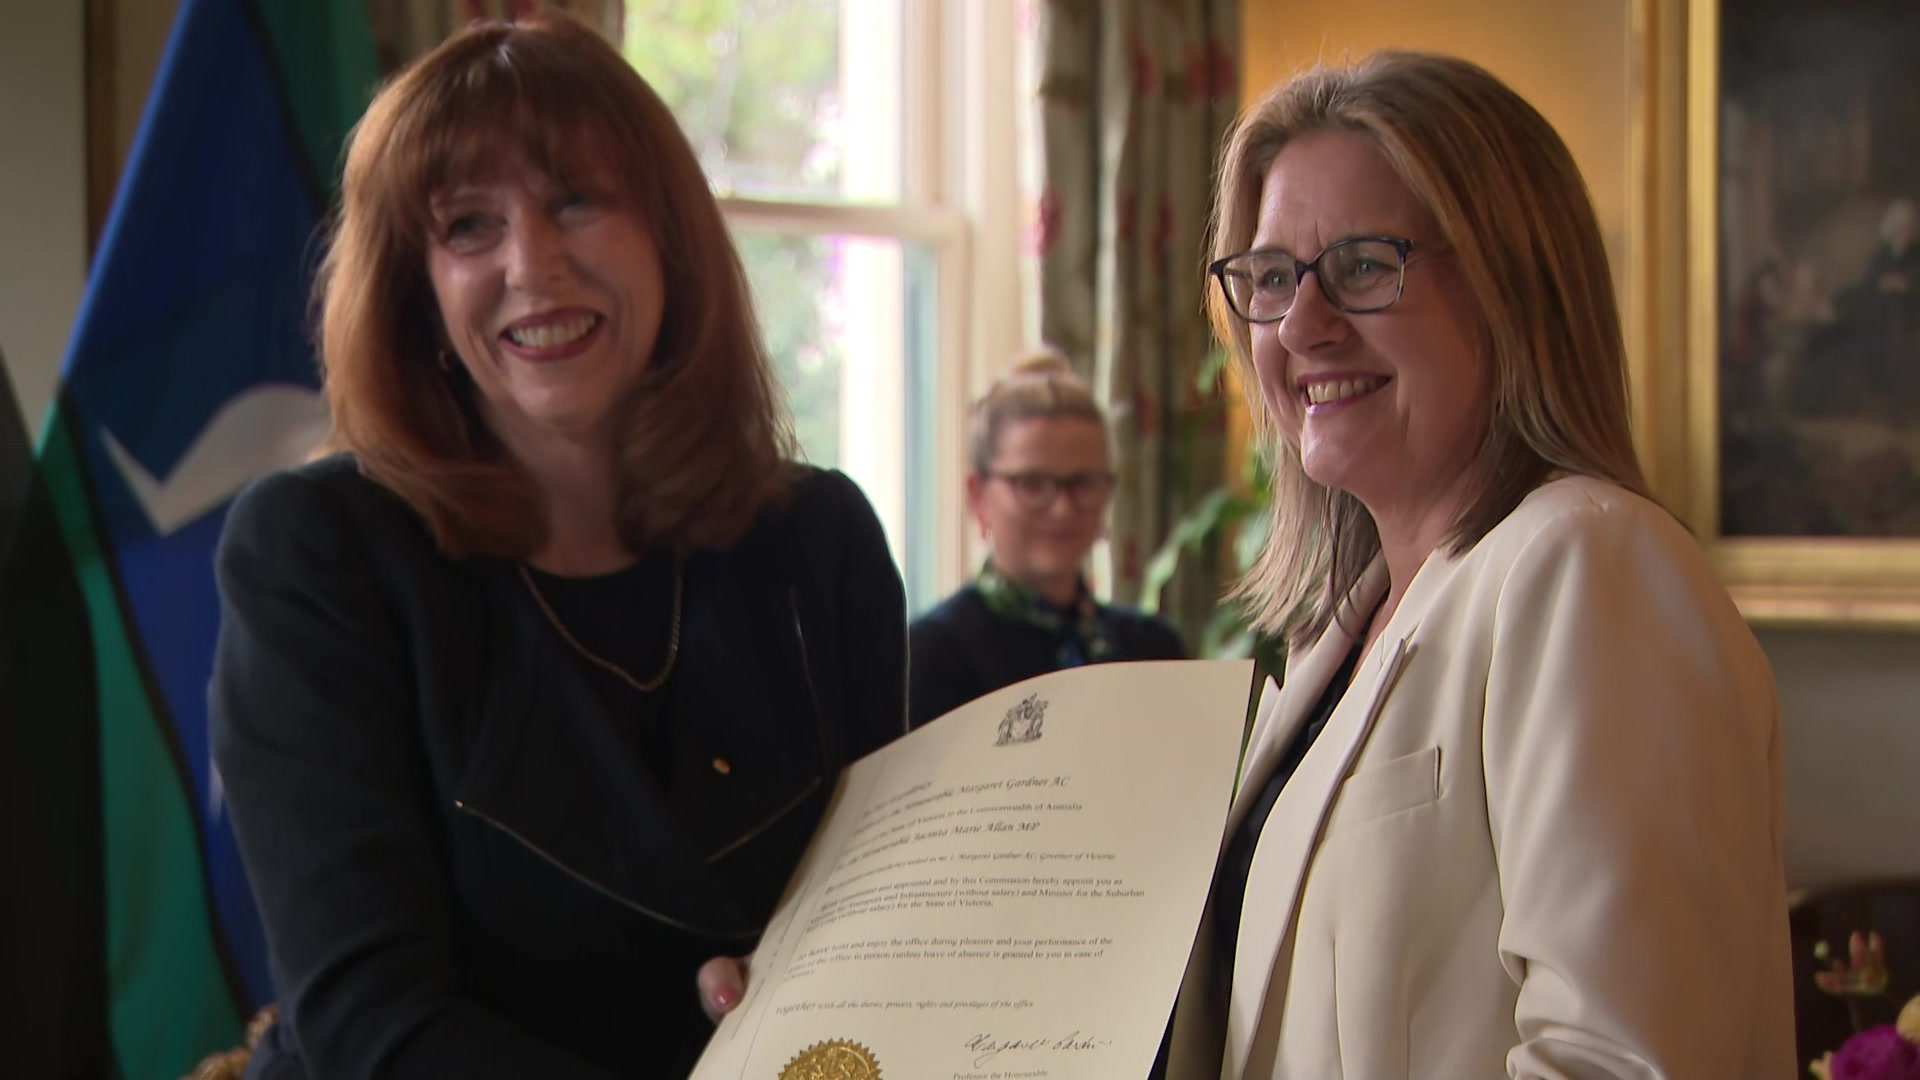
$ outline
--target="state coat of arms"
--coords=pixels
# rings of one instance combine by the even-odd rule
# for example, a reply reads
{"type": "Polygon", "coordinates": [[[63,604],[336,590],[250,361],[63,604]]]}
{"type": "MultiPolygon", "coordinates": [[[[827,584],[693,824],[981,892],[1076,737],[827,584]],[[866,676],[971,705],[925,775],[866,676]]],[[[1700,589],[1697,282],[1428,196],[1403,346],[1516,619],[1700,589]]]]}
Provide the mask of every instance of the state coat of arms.
{"type": "Polygon", "coordinates": [[[1044,718],[1048,702],[1035,693],[1029,696],[1008,710],[998,728],[998,735],[995,746],[1004,746],[1035,741],[1041,738],[1044,718]]]}

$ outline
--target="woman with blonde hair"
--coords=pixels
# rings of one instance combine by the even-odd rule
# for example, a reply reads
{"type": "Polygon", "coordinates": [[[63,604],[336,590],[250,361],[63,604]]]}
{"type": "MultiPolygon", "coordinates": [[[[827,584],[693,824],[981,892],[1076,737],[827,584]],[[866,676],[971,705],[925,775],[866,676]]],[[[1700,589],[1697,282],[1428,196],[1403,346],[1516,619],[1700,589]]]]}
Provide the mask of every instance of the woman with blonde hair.
{"type": "Polygon", "coordinates": [[[1540,113],[1483,69],[1456,58],[1389,50],[1352,67],[1314,69],[1277,87],[1241,118],[1225,150],[1213,220],[1211,318],[1245,374],[1275,476],[1271,540],[1238,592],[1263,627],[1292,641],[1284,685],[1267,687],[1248,749],[1217,878],[1171,1029],[1171,1077],[1659,1077],[1738,1080],[1792,1075],[1793,1030],[1781,851],[1781,718],[1766,659],[1687,530],[1648,497],[1630,438],[1624,349],[1601,231],[1571,154],[1540,113]]]}
{"type": "Polygon", "coordinates": [[[989,692],[1042,673],[1088,663],[1185,657],[1179,634],[1162,619],[1094,600],[1083,573],[1088,554],[1101,535],[1113,483],[1105,415],[1088,386],[1060,353],[1045,349],[1024,357],[972,407],[967,503],[990,553],[975,579],[910,625],[910,718],[915,727],[989,692]]]}
{"type": "Polygon", "coordinates": [[[905,731],[904,596],[875,513],[847,477],[797,466],[735,247],[693,152],[665,105],[606,41],[568,18],[472,25],[392,79],[354,130],[320,295],[323,372],[338,454],[260,481],[235,503],[217,558],[224,609],[210,702],[215,758],[271,951],[280,1015],[253,1055],[250,1077],[684,1077],[713,1029],[704,1018],[740,1001],[738,955],[752,948],[824,810],[839,768],[905,731]]]}

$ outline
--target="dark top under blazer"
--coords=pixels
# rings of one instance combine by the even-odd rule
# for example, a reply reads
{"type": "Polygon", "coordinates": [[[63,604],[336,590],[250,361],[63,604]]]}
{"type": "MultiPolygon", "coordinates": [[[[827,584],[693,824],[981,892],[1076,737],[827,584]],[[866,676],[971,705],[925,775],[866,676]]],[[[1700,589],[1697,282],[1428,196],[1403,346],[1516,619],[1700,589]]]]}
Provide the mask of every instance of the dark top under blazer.
{"type": "MultiPolygon", "coordinates": [[[[913,622],[909,630],[911,664],[909,702],[910,722],[915,728],[994,690],[1057,669],[1060,635],[1021,619],[993,612],[975,586],[968,584],[913,622]]],[[[1113,631],[1116,651],[1109,661],[1183,659],[1188,655],[1176,630],[1161,618],[1121,607],[1100,605],[1099,616],[1113,631]]]]}
{"type": "Polygon", "coordinates": [[[713,746],[732,768],[684,768],[670,793],[639,760],[585,663],[553,632],[509,562],[442,558],[421,519],[346,458],[333,458],[258,481],[233,506],[217,558],[224,612],[210,697],[214,755],[267,932],[282,1018],[250,1067],[249,1076],[555,1078],[683,1075],[711,1029],[700,1013],[691,968],[707,956],[749,952],[821,815],[838,768],[904,733],[904,596],[880,526],[858,487],[841,474],[804,469],[788,505],[767,512],[735,550],[693,556],[686,566],[682,644],[665,709],[684,757],[713,746]]]}

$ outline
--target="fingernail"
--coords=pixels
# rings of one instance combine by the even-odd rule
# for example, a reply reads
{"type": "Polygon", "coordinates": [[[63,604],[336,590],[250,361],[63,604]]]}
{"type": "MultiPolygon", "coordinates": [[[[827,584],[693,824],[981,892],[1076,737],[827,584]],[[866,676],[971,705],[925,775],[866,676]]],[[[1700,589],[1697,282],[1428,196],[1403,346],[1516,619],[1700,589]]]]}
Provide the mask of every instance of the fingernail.
{"type": "Polygon", "coordinates": [[[717,1008],[724,1010],[732,1008],[739,998],[734,990],[727,988],[720,988],[713,993],[713,1001],[717,1008]]]}

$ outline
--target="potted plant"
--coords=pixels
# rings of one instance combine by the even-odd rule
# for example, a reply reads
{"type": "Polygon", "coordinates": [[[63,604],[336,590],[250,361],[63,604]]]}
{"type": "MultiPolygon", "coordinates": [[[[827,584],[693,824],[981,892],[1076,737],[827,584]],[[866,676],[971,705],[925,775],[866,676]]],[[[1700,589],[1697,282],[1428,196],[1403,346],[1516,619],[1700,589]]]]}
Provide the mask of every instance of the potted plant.
{"type": "MultiPolygon", "coordinates": [[[[1214,487],[1187,493],[1189,509],[1175,521],[1142,573],[1141,606],[1150,613],[1159,611],[1164,587],[1183,569],[1213,583],[1216,597],[1250,568],[1266,542],[1270,524],[1270,470],[1256,440],[1249,438],[1241,449],[1239,467],[1214,487]]],[[[1254,658],[1263,673],[1279,676],[1284,664],[1285,644],[1274,636],[1255,632],[1240,604],[1222,599],[1198,626],[1183,626],[1198,655],[1215,658],[1254,658]]],[[[1227,401],[1218,390],[1227,373],[1227,353],[1215,349],[1199,371],[1197,381],[1205,407],[1182,415],[1181,426],[1194,430],[1223,421],[1227,401]]]]}

